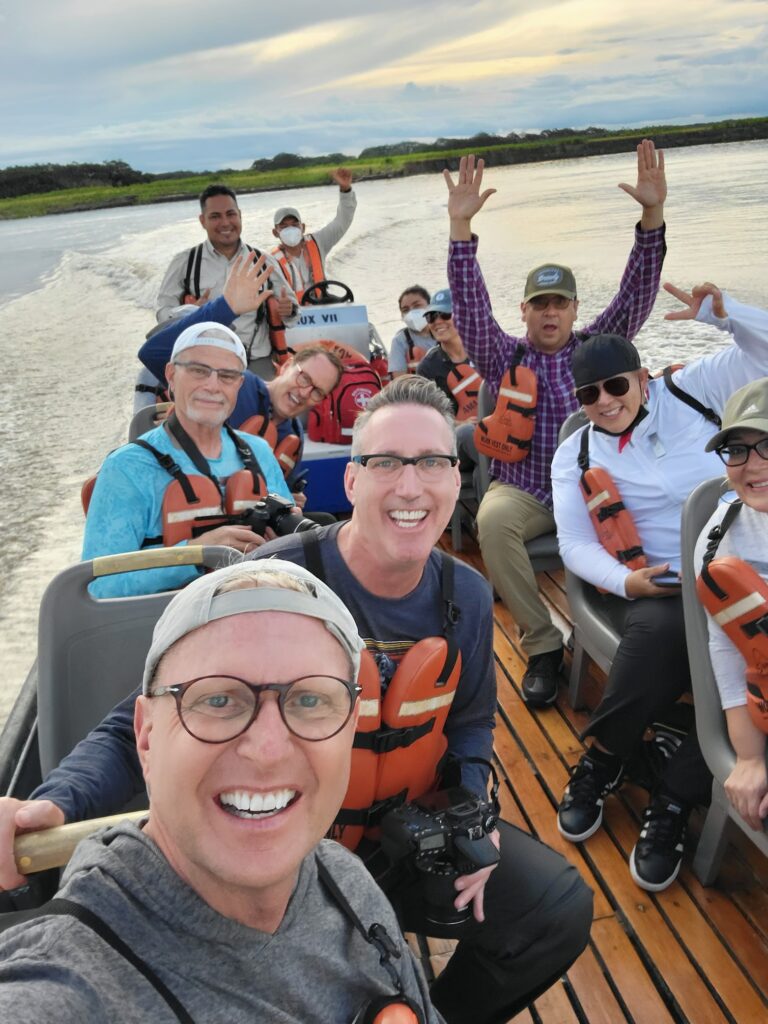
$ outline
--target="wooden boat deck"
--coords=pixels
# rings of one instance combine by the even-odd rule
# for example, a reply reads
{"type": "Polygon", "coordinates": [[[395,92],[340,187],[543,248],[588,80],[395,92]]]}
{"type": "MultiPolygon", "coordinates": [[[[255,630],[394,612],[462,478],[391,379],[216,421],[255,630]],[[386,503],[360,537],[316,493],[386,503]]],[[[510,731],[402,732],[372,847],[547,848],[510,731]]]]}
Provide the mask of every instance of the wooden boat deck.
{"type": "MultiPolygon", "coordinates": [[[[641,891],[632,881],[627,864],[648,794],[630,785],[605,802],[604,828],[582,845],[569,844],[557,832],[555,809],[568,779],[568,767],[576,762],[582,747],[579,737],[589,712],[575,712],[568,706],[566,686],[562,686],[556,706],[540,712],[526,708],[519,687],[525,666],[516,626],[501,601],[495,604],[495,654],[499,704],[494,755],[504,782],[501,793],[503,817],[538,836],[573,862],[596,894],[590,946],[561,981],[514,1020],[516,1024],[668,1024],[767,1024],[768,1012],[768,861],[736,830],[716,886],[703,888],[689,867],[703,818],[693,816],[686,846],[686,858],[678,880],[660,894],[641,891]]],[[[565,637],[570,634],[571,620],[561,571],[539,575],[540,589],[565,637]]],[[[450,954],[450,942],[411,938],[427,972],[438,973],[450,954]]],[[[594,665],[586,693],[589,706],[594,706],[605,678],[594,665]]],[[[462,558],[484,571],[476,546],[466,537],[462,558]]]]}

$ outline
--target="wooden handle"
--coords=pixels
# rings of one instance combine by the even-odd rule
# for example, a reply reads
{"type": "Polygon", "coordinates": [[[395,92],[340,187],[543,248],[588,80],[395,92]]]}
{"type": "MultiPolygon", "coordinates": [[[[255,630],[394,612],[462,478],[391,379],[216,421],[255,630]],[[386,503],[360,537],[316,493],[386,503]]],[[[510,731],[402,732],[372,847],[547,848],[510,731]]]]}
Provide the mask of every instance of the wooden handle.
{"type": "Polygon", "coordinates": [[[96,830],[123,822],[138,821],[149,813],[145,810],[78,822],[20,835],[14,841],[14,854],[18,871],[25,875],[64,865],[68,862],[77,844],[96,830]]]}
{"type": "Polygon", "coordinates": [[[130,552],[95,558],[92,563],[92,573],[94,578],[115,574],[146,569],[170,567],[184,565],[199,565],[203,563],[203,547],[199,545],[184,545],[168,548],[150,548],[142,551],[130,552]]]}

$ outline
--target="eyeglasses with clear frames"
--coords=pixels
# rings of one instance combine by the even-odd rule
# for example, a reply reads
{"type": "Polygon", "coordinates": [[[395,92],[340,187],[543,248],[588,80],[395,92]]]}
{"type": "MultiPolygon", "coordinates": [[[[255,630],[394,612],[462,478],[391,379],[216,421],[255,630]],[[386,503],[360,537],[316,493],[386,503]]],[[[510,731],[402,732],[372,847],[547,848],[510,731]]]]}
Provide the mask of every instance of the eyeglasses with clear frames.
{"type": "Polygon", "coordinates": [[[362,691],[360,686],[351,681],[324,675],[307,676],[285,683],[252,684],[238,677],[222,675],[199,677],[185,682],[156,688],[147,695],[152,698],[170,695],[174,697],[178,716],[183,728],[196,739],[205,743],[225,743],[245,733],[257,717],[261,706],[262,693],[272,691],[276,693],[279,712],[287,729],[298,738],[314,742],[328,739],[340,732],[350,719],[356,698],[362,691]]]}
{"type": "Polygon", "coordinates": [[[175,361],[174,365],[184,368],[192,378],[200,381],[207,380],[214,373],[222,384],[233,384],[244,377],[244,371],[227,368],[223,369],[210,367],[206,364],[190,361],[175,361]]]}
{"type": "Polygon", "coordinates": [[[751,451],[755,451],[761,459],[768,460],[768,436],[753,444],[748,444],[744,442],[732,442],[714,450],[725,465],[731,467],[737,467],[747,463],[751,451]]]}
{"type": "Polygon", "coordinates": [[[458,457],[454,455],[440,454],[427,454],[415,457],[407,457],[391,454],[370,454],[353,456],[351,461],[368,469],[377,477],[383,478],[395,478],[401,473],[406,465],[413,465],[418,476],[425,480],[433,480],[446,476],[450,468],[455,467],[458,462],[458,457]]]}
{"type": "Polygon", "coordinates": [[[327,396],[327,392],[317,386],[309,375],[301,369],[297,367],[296,378],[296,382],[299,388],[304,389],[311,388],[310,397],[313,402],[320,402],[327,396]]]}

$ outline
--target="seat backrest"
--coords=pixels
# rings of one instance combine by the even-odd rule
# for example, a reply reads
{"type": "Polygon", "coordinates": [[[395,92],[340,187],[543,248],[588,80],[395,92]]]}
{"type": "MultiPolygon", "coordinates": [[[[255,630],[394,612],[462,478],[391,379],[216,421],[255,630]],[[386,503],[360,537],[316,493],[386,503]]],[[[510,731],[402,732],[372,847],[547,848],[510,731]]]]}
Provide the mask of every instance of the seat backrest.
{"type": "Polygon", "coordinates": [[[710,771],[721,784],[730,773],[735,762],[735,757],[728,737],[726,723],[709,655],[707,618],[696,592],[696,568],[694,564],[694,550],[699,534],[717,506],[723,483],[722,477],[702,482],[689,496],[682,511],[681,550],[681,567],[686,637],[693,689],[697,731],[702,751],[710,771]]]}
{"type": "Polygon", "coordinates": [[[189,545],[170,549],[152,549],[75,564],[57,575],[48,586],[41,601],[38,629],[38,722],[41,768],[44,777],[117,704],[140,685],[144,662],[156,621],[174,594],[170,592],[124,598],[99,600],[92,597],[86,587],[97,576],[165,565],[195,564],[213,568],[228,564],[240,554],[227,547],[203,547],[189,545]]]}
{"type": "Polygon", "coordinates": [[[132,442],[157,426],[165,418],[172,407],[173,403],[165,402],[148,405],[138,410],[133,416],[129,425],[128,438],[132,442]]]}
{"type": "Polygon", "coordinates": [[[561,425],[558,436],[558,443],[561,444],[566,439],[589,422],[583,410],[579,409],[569,415],[561,425]]]}

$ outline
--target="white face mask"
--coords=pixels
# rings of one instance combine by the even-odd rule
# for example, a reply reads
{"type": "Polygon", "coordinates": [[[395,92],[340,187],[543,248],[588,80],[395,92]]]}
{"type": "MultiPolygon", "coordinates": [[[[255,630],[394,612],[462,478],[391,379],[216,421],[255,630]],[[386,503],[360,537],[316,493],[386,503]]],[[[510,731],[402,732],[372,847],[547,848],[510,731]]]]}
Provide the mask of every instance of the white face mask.
{"type": "Polygon", "coordinates": [[[422,307],[410,310],[404,314],[402,318],[407,327],[418,334],[426,329],[426,320],[422,307]]]}
{"type": "Polygon", "coordinates": [[[302,230],[298,227],[287,227],[279,231],[279,236],[281,240],[286,246],[293,247],[299,245],[302,240],[303,236],[302,230]]]}

